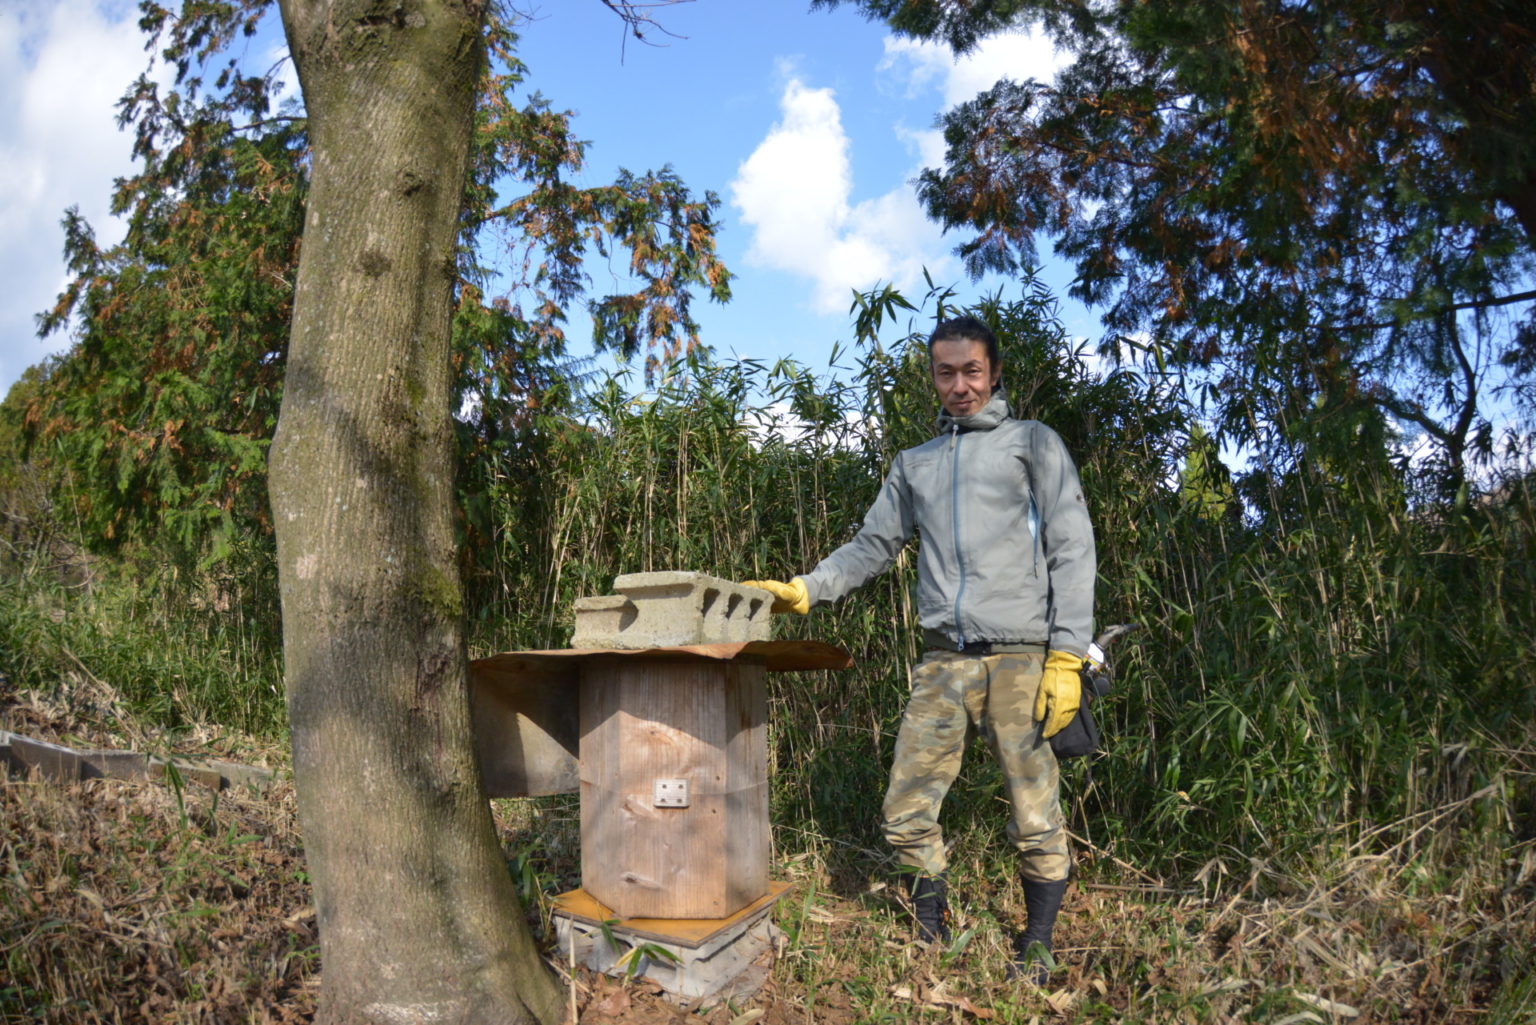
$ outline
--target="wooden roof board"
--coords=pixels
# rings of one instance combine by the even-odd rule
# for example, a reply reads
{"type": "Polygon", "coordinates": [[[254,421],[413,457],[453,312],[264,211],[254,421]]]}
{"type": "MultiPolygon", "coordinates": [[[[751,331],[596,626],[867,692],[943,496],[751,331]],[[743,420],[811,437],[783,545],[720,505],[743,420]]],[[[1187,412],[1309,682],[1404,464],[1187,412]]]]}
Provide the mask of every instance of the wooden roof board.
{"type": "Polygon", "coordinates": [[[534,650],[501,653],[473,661],[470,666],[477,671],[489,674],[534,672],[540,666],[553,667],[585,659],[609,657],[630,658],[732,660],[739,658],[761,660],[769,672],[848,669],[854,665],[852,657],[840,648],[824,642],[801,640],[735,642],[631,649],[601,648],[534,650]]]}

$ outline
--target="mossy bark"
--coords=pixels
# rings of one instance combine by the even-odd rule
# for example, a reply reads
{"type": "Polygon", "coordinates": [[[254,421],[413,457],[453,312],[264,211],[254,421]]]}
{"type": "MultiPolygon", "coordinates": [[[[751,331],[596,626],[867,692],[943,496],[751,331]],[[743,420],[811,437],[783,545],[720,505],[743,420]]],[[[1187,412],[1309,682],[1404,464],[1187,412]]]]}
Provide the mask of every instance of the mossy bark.
{"type": "Polygon", "coordinates": [[[453,535],[449,340],[455,241],[481,55],[482,5],[451,0],[281,0],[283,20],[302,84],[312,141],[313,174],[297,282],[285,394],[269,467],[282,593],[287,696],[299,809],[321,933],[323,1023],[552,1022],[560,1019],[561,995],[532,943],[497,841],[471,748],[461,597],[453,535]]]}

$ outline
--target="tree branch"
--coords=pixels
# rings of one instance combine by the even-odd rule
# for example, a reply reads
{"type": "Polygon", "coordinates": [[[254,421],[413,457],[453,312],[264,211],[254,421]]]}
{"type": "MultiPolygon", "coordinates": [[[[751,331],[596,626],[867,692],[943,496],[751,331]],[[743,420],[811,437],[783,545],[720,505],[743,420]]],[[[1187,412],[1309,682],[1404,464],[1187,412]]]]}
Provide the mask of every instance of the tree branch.
{"type": "Polygon", "coordinates": [[[645,33],[650,29],[655,29],[674,38],[686,38],[665,28],[649,13],[652,9],[668,7],[680,3],[690,3],[694,0],[601,0],[602,3],[620,17],[628,29],[628,34],[640,41],[655,46],[662,45],[649,40],[645,33]]]}
{"type": "MultiPolygon", "coordinates": [[[[1536,289],[1487,300],[1472,300],[1418,311],[1409,319],[1420,320],[1471,309],[1488,309],[1521,302],[1536,301],[1536,289]]],[[[1340,331],[1366,331],[1381,330],[1400,326],[1402,321],[1391,320],[1375,322],[1359,322],[1330,325],[1316,325],[1317,329],[1340,331]]]]}
{"type": "Polygon", "coordinates": [[[278,123],[288,123],[308,120],[306,115],[279,115],[271,117],[259,119],[237,126],[231,126],[230,130],[237,133],[244,132],[278,123]]]}

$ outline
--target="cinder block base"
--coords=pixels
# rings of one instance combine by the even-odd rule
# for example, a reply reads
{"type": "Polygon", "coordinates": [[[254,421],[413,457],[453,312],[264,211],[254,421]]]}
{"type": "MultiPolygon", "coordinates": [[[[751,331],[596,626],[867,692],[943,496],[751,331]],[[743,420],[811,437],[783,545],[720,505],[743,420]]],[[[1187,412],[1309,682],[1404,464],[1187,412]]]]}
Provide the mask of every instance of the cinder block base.
{"type": "Polygon", "coordinates": [[[580,889],[557,897],[553,918],[561,954],[597,971],[612,975],[642,977],[657,985],[680,1004],[710,1005],[726,999],[746,997],[757,990],[768,977],[767,964],[782,934],[769,917],[772,906],[789,884],[775,883],[771,893],[730,918],[714,920],[616,919],[608,910],[580,889]]]}

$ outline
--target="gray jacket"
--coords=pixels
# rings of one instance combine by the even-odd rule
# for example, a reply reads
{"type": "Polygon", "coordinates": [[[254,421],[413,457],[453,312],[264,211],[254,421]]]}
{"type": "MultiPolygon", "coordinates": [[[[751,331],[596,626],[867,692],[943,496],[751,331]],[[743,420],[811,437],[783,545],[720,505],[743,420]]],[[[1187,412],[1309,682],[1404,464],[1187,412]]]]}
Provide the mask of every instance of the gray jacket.
{"type": "Polygon", "coordinates": [[[930,441],[899,453],[858,534],[802,577],[813,605],[837,601],[890,567],[916,528],[920,535],[917,593],[921,627],[943,633],[959,646],[978,641],[1044,643],[1051,649],[1084,655],[1090,642],[1096,565],[1094,537],[1076,468],[1057,433],[1038,421],[1013,419],[1000,391],[977,413],[961,419],[940,413],[940,434],[930,441]]]}

